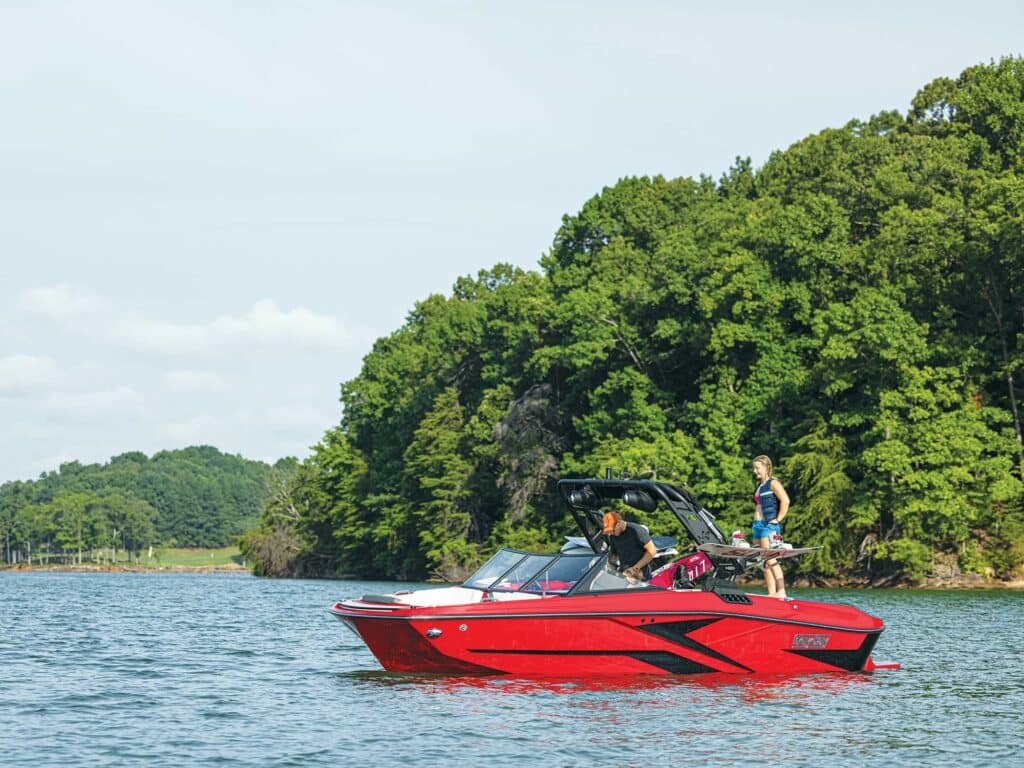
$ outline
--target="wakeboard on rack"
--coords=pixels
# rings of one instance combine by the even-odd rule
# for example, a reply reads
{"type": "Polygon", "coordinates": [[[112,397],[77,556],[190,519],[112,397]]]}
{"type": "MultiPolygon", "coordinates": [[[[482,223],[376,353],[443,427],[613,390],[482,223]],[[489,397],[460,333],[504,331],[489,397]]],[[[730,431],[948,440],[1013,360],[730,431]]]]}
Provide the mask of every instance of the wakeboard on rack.
{"type": "Polygon", "coordinates": [[[784,559],[805,554],[822,548],[821,547],[795,548],[770,548],[748,547],[737,547],[725,544],[705,543],[698,546],[699,550],[717,557],[753,559],[784,559]]]}

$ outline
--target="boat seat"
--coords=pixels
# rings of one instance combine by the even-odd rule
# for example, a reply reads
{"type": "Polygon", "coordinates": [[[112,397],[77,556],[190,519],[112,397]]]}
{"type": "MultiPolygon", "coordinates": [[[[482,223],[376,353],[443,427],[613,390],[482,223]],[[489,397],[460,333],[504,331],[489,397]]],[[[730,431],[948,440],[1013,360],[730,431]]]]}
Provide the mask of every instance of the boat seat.
{"type": "Polygon", "coordinates": [[[366,594],[362,596],[361,601],[368,603],[377,603],[394,604],[403,602],[401,598],[391,595],[366,594]]]}

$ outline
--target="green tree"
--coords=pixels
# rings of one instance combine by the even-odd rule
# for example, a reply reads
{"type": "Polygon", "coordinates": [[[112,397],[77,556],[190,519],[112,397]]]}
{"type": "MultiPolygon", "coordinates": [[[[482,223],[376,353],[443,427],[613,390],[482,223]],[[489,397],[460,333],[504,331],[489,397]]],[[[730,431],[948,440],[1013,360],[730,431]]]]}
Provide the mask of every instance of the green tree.
{"type": "Polygon", "coordinates": [[[76,551],[78,564],[82,564],[82,550],[90,545],[89,534],[90,519],[88,507],[92,498],[88,493],[68,492],[56,496],[49,506],[49,511],[56,521],[55,539],[65,552],[72,550],[76,551]]]}
{"type": "Polygon", "coordinates": [[[468,483],[471,465],[461,452],[462,432],[464,425],[464,414],[455,389],[449,386],[438,395],[431,410],[420,423],[405,454],[405,478],[413,503],[413,518],[418,536],[416,549],[411,548],[408,557],[412,558],[414,552],[422,551],[427,572],[448,580],[455,580],[465,576],[476,564],[476,552],[466,539],[470,525],[468,483]]]}

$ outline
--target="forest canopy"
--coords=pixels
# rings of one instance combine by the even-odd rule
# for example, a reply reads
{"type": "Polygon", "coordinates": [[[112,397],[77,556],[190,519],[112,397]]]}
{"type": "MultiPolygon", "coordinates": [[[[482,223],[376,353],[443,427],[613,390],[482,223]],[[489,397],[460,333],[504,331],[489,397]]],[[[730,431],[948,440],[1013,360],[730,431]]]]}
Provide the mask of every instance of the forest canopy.
{"type": "Polygon", "coordinates": [[[719,178],[622,178],[564,218],[538,273],[497,265],[417,303],[402,327],[376,342],[357,377],[341,385],[342,416],[268,507],[244,545],[264,573],[457,578],[501,545],[550,548],[575,531],[552,489],[557,477],[599,474],[604,466],[687,485],[720,517],[723,529],[749,526],[752,456],[769,453],[794,503],[787,539],[823,548],[800,563],[804,575],[917,578],[931,571],[937,557],[953,558],[962,570],[1007,577],[1024,563],[1020,394],[1024,322],[1024,60],[1010,58],[929,83],[915,95],[905,115],[891,110],[810,135],[756,168],[742,157],[719,178]]]}
{"type": "Polygon", "coordinates": [[[3,563],[26,562],[33,558],[82,560],[83,552],[102,550],[137,553],[151,546],[192,547],[223,547],[236,542],[240,534],[257,524],[260,514],[275,484],[280,485],[295,472],[295,459],[282,459],[273,466],[222,453],[209,445],[155,453],[151,458],[137,451],[118,455],[105,464],[63,463],[58,470],[43,473],[37,480],[8,482],[0,486],[0,549],[3,563]]]}

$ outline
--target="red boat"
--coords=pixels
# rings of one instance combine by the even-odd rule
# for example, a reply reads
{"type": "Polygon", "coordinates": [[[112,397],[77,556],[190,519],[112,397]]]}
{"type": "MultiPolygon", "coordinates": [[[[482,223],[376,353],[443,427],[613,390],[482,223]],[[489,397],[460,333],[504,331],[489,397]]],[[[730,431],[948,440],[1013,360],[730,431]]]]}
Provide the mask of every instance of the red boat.
{"type": "Polygon", "coordinates": [[[736,549],[731,547],[709,513],[688,490],[655,481],[603,479],[562,480],[557,486],[584,536],[572,538],[557,555],[540,555],[503,548],[462,585],[341,600],[328,610],[359,635],[387,671],[540,676],[725,673],[796,673],[876,670],[871,653],[884,627],[881,620],[850,606],[748,594],[735,584],[736,577],[773,556],[787,557],[807,550],[736,549]],[[675,540],[654,537],[665,565],[647,582],[633,580],[610,568],[601,519],[603,509],[621,503],[651,513],[661,504],[674,512],[698,551],[673,561],[675,540]]]}

